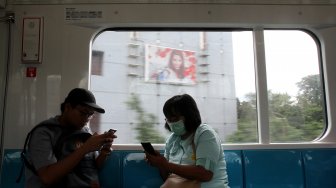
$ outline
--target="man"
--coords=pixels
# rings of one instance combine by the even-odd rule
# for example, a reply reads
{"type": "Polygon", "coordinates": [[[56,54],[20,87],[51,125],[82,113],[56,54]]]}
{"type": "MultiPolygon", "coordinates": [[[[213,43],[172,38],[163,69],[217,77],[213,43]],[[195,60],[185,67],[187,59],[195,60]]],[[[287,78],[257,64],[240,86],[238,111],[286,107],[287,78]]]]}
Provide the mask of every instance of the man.
{"type": "Polygon", "coordinates": [[[26,173],[26,187],[99,187],[98,173],[98,169],[103,163],[105,159],[110,153],[113,140],[117,136],[112,132],[108,132],[101,134],[94,133],[93,135],[89,134],[89,129],[86,125],[95,113],[93,112],[105,113],[104,109],[97,105],[94,95],[88,90],[80,88],[76,88],[70,91],[70,92],[61,105],[61,115],[56,116],[42,122],[31,131],[30,138],[27,136],[28,141],[27,160],[30,164],[26,165],[25,171],[26,173]]]}

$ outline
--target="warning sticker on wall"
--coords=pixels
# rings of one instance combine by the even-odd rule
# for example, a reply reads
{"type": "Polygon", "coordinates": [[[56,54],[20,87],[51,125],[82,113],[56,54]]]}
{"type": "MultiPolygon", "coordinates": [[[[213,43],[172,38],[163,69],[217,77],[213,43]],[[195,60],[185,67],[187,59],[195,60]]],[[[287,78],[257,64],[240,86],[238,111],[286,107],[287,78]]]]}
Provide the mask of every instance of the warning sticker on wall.
{"type": "Polygon", "coordinates": [[[80,20],[95,19],[99,19],[103,18],[103,11],[99,10],[81,10],[77,8],[65,8],[65,20],[80,20]]]}

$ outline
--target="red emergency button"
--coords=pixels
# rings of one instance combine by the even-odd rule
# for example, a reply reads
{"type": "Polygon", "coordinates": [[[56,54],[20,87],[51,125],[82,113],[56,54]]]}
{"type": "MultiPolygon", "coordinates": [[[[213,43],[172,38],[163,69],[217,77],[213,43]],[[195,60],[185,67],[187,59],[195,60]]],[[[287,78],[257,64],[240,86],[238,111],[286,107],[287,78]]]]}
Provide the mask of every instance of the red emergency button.
{"type": "Polygon", "coordinates": [[[37,71],[36,67],[27,67],[26,73],[26,77],[30,77],[31,78],[36,77],[36,73],[37,71]]]}

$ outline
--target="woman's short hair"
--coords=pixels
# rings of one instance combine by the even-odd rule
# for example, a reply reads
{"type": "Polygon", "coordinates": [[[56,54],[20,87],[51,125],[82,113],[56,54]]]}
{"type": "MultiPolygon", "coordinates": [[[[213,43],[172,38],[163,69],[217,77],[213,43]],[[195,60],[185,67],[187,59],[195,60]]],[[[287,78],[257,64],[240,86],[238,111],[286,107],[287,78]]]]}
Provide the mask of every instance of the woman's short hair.
{"type": "MultiPolygon", "coordinates": [[[[183,95],[178,95],[174,96],[166,101],[163,107],[163,112],[166,118],[170,119],[168,118],[179,116],[184,116],[185,120],[184,122],[186,130],[189,132],[193,132],[200,126],[201,122],[201,118],[200,113],[197,107],[197,105],[195,101],[190,95],[186,94],[181,94],[183,95]]],[[[166,121],[165,126],[165,128],[171,131],[166,121]]]]}

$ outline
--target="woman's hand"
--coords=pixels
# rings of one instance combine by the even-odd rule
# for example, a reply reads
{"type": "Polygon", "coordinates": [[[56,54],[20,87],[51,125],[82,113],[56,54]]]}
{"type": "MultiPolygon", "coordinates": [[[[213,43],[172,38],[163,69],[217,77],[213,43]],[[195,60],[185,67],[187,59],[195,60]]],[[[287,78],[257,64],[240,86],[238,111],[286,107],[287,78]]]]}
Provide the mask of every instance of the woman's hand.
{"type": "Polygon", "coordinates": [[[145,153],[145,161],[152,166],[154,166],[158,168],[160,172],[160,176],[165,180],[168,177],[169,173],[168,167],[169,163],[166,158],[159,153],[159,151],[155,150],[155,155],[152,155],[146,152],[145,153]]]}
{"type": "Polygon", "coordinates": [[[148,154],[150,153],[145,152],[145,158],[146,162],[152,166],[154,166],[160,168],[166,167],[168,163],[167,159],[163,156],[161,155],[159,151],[155,150],[156,155],[155,153],[155,155],[148,154]]]}

